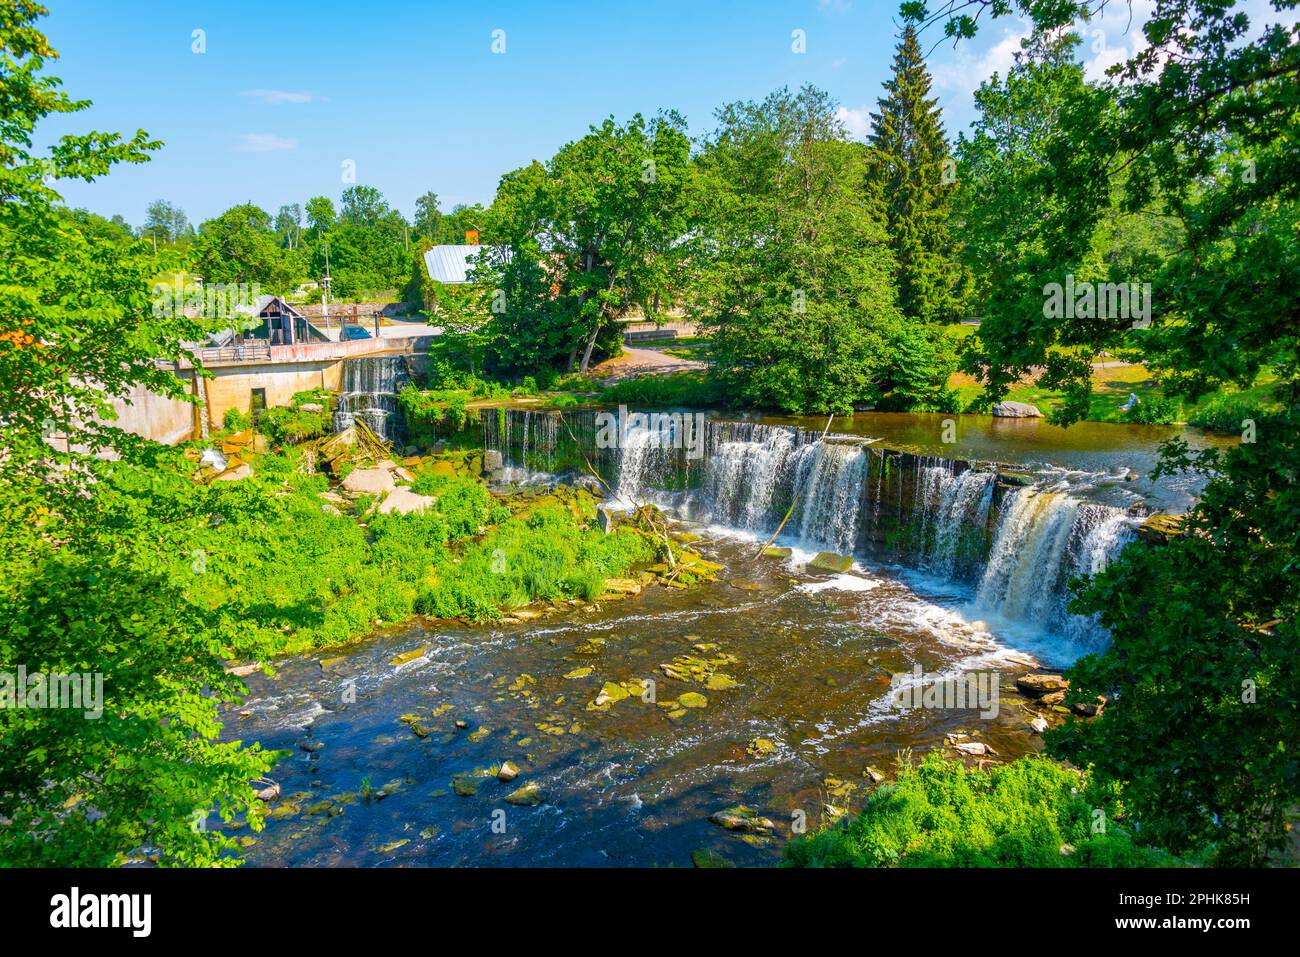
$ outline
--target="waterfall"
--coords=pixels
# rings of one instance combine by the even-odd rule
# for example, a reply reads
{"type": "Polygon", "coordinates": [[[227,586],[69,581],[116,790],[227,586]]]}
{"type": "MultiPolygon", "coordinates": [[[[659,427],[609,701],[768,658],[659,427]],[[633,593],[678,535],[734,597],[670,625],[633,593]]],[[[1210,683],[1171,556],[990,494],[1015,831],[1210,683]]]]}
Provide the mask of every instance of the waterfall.
{"type": "Polygon", "coordinates": [[[1030,487],[1013,490],[1003,502],[995,538],[974,599],[978,611],[1012,621],[1031,622],[1063,635],[1079,648],[1095,650],[1105,644],[1106,635],[1096,620],[1068,613],[1069,581],[1074,576],[1096,574],[1134,535],[1135,520],[1119,509],[1084,502],[1062,491],[1030,487]]]}
{"type": "Polygon", "coordinates": [[[617,480],[615,487],[619,495],[629,502],[637,503],[643,500],[647,491],[646,480],[655,473],[653,467],[655,454],[659,449],[660,434],[650,429],[640,427],[630,430],[623,439],[617,480]]]}
{"type": "MultiPolygon", "coordinates": [[[[957,472],[954,461],[948,460],[942,464],[923,466],[923,498],[918,504],[922,518],[918,563],[926,570],[940,575],[953,576],[964,570],[966,558],[961,549],[965,535],[982,539],[992,505],[995,475],[991,472],[968,469],[957,472]]],[[[982,556],[984,543],[981,539],[977,547],[982,556]]]]}
{"type": "Polygon", "coordinates": [[[342,431],[360,420],[378,437],[388,440],[400,438],[404,431],[397,396],[410,378],[405,356],[372,356],[343,360],[343,387],[336,406],[333,422],[335,432],[342,431]]]}
{"type": "Polygon", "coordinates": [[[719,432],[705,471],[705,498],[709,503],[713,520],[743,530],[759,531],[767,527],[772,520],[782,483],[789,484],[792,456],[799,447],[797,430],[781,427],[758,426],[747,430],[747,438],[741,438],[719,432]]]}
{"type": "Polygon", "coordinates": [[[970,596],[973,613],[1029,626],[1080,651],[1099,647],[1108,639],[1095,619],[1068,613],[1071,578],[1098,572],[1133,537],[1137,519],[1119,508],[1088,502],[1051,477],[1023,487],[1001,479],[988,465],[881,448],[862,436],[827,436],[786,425],[720,420],[706,421],[703,462],[691,462],[653,427],[628,428],[617,449],[597,449],[593,412],[565,413],[563,428],[556,413],[484,410],[485,445],[502,453],[507,472],[585,474],[588,461],[603,474],[622,503],[651,501],[691,518],[767,537],[790,511],[784,535],[807,550],[829,550],[911,568],[954,584],[970,596]]]}
{"type": "Polygon", "coordinates": [[[861,445],[832,441],[818,441],[800,448],[798,464],[798,495],[796,506],[799,511],[798,529],[802,543],[814,547],[823,547],[842,553],[851,553],[857,550],[859,513],[862,498],[867,457],[861,445]]]}

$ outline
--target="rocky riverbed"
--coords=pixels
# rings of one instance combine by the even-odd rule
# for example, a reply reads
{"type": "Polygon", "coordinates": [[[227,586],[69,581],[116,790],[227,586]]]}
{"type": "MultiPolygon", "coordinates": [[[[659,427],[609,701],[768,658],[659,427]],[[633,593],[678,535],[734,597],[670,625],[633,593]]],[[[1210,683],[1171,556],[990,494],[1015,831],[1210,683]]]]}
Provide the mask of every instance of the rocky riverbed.
{"type": "Polygon", "coordinates": [[[892,774],[899,753],[937,748],[969,762],[1010,760],[1042,746],[1037,731],[1065,709],[1016,691],[1016,681],[1038,664],[963,615],[957,596],[917,594],[893,569],[856,566],[840,574],[807,567],[812,555],[796,551],[755,557],[761,543],[676,524],[672,530],[722,569],[719,579],[684,590],[653,583],[610,602],[534,606],[493,627],[426,621],[388,630],[338,654],[279,661],[276,677],[249,675],[250,698],[227,713],[225,735],[288,752],[274,772],[265,831],[237,828],[251,865],[746,865],[774,863],[791,835],[838,819],[892,774]],[[916,701],[901,709],[892,682],[919,670],[926,676],[985,675],[998,691],[995,712],[916,701]]]}

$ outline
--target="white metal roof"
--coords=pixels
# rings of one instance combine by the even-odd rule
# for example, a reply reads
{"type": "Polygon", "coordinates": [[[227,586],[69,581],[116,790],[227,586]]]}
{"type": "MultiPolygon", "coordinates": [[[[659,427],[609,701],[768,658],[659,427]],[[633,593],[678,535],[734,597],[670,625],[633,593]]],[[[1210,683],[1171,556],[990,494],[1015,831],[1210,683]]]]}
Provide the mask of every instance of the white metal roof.
{"type": "MultiPolygon", "coordinates": [[[[497,247],[481,245],[435,245],[425,252],[424,257],[427,271],[431,279],[446,284],[463,284],[469,282],[468,273],[475,263],[474,257],[480,254],[494,256],[498,254],[497,247]]],[[[509,251],[504,255],[509,262],[509,251]]]]}

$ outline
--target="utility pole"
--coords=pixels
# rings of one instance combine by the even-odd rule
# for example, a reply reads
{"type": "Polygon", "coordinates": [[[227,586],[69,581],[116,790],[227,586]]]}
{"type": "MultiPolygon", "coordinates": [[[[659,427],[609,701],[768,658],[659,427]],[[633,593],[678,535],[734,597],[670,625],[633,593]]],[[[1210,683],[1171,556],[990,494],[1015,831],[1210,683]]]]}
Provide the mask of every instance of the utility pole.
{"type": "Polygon", "coordinates": [[[323,318],[326,320],[325,324],[328,328],[330,295],[331,291],[331,281],[329,265],[329,251],[328,242],[326,239],[325,244],[325,269],[321,281],[323,291],[322,294],[323,318]]]}

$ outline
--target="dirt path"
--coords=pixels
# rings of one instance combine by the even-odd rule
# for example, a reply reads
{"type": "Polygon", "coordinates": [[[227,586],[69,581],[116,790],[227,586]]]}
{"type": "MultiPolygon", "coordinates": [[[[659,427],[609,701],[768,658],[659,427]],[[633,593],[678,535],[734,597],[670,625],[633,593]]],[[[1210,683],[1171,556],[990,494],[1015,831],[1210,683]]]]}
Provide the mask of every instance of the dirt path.
{"type": "Polygon", "coordinates": [[[591,369],[593,375],[604,379],[607,384],[613,384],[628,379],[651,375],[663,375],[706,368],[706,362],[684,359],[649,348],[625,347],[622,356],[602,362],[591,369]]]}

